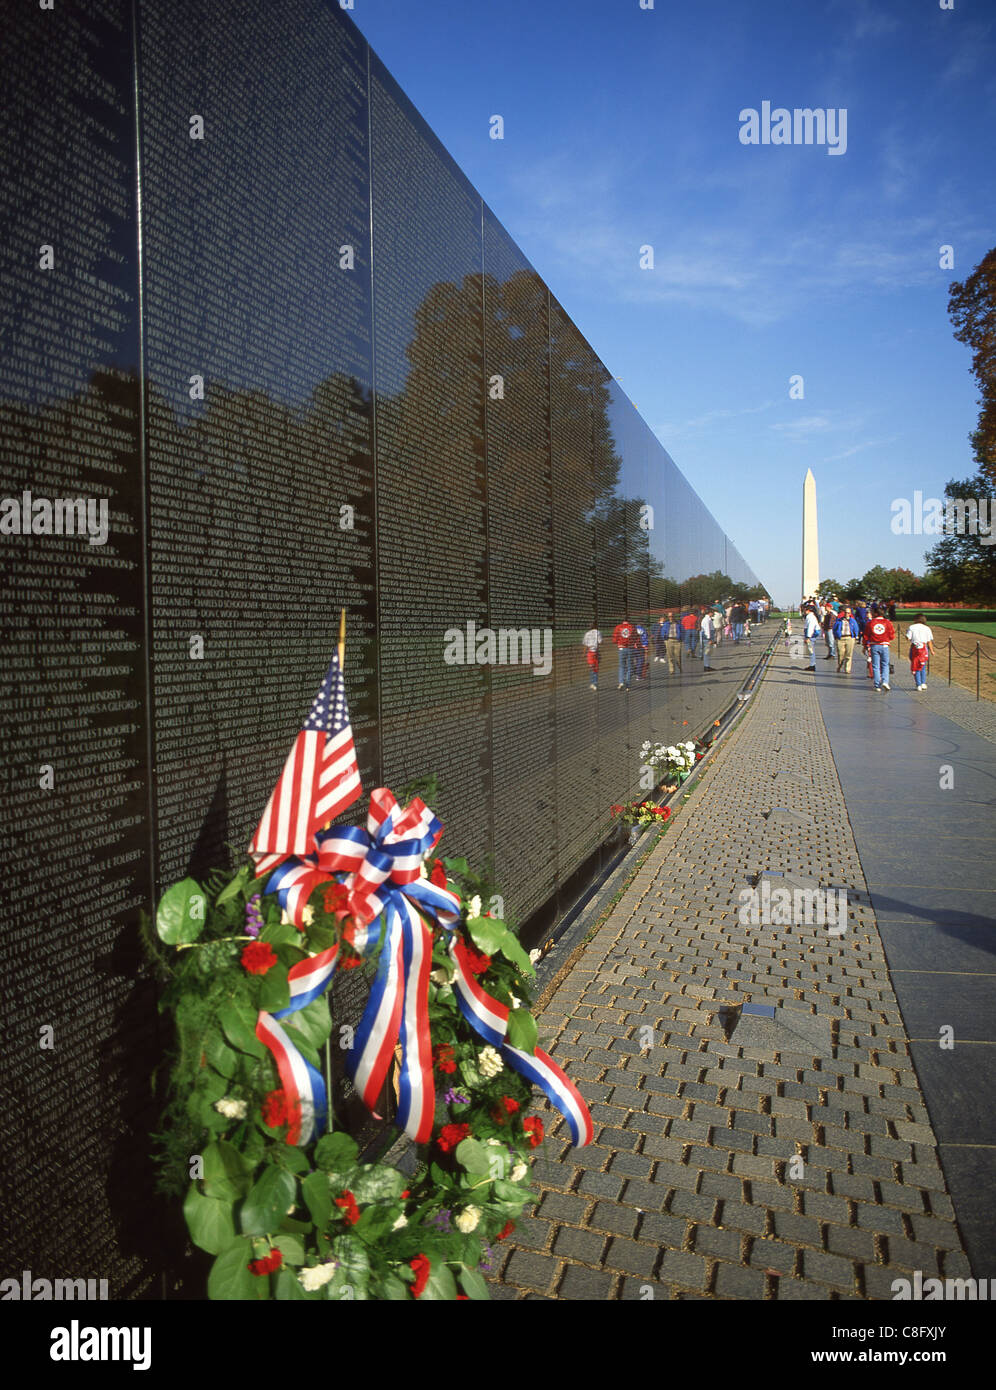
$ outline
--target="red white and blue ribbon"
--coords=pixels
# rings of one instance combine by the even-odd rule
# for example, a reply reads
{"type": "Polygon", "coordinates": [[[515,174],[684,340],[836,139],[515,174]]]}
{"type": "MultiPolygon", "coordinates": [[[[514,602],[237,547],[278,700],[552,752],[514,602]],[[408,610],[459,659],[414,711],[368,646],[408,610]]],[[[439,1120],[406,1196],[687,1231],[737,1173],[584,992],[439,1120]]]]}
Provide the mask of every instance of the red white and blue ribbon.
{"type": "MultiPolygon", "coordinates": [[[[377,973],[348,1058],[348,1068],[365,1106],[374,1112],[399,1042],[401,1053],[397,1124],[416,1142],[428,1142],[434,1125],[435,1097],[428,1013],[428,990],[433,942],[429,919],[451,933],[450,949],[459,1009],[476,1032],[499,1051],[510,1066],[538,1085],[567,1119],[576,1146],[592,1141],[592,1123],[583,1099],[559,1067],[539,1050],[532,1056],[505,1044],[509,1008],[488,993],[469,969],[464,941],[452,929],[462,916],[458,896],[420,877],[424,856],[436,846],[444,827],[418,797],[404,811],[385,787],[372,792],[366,828],[342,826],[318,833],[312,855],[286,860],[268,880],[264,892],[275,892],[285,910],[299,926],[310,895],[321,882],[340,881],[345,891],[339,914],[353,918],[352,943],[359,954],[370,955],[381,941],[377,973]],[[383,934],[371,925],[383,914],[383,934]]],[[[289,1102],[301,1106],[300,1139],[288,1134],[288,1143],[304,1142],[323,1127],[326,1097],[321,1079],[298,1053],[296,1065],[288,1036],[275,1022],[318,998],[328,986],[337,964],[338,946],[290,969],[291,1003],[273,1016],[261,1015],[257,1034],[274,1055],[289,1102]]]]}

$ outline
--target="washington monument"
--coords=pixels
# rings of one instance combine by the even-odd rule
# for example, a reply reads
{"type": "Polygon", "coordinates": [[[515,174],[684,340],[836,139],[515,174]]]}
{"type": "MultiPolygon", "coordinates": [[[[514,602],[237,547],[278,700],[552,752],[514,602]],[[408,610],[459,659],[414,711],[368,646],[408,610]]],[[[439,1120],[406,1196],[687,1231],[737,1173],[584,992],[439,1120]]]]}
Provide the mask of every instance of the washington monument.
{"type": "Polygon", "coordinates": [[[806,474],[803,493],[802,562],[802,594],[804,598],[816,594],[819,582],[818,535],[816,494],[815,479],[810,468],[806,474]]]}

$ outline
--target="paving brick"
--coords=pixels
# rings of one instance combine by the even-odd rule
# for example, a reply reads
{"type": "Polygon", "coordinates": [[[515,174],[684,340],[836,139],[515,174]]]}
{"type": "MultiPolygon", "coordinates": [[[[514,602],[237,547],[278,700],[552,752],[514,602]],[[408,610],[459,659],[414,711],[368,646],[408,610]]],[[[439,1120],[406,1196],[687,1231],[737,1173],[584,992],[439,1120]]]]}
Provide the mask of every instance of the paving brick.
{"type": "Polygon", "coordinates": [[[710,1225],[696,1225],[693,1229],[693,1240],[696,1253],[706,1256],[722,1257],[732,1261],[739,1260],[742,1235],[737,1231],[729,1229],[719,1229],[710,1225]]]}
{"type": "Polygon", "coordinates": [[[834,1194],[840,1197],[845,1197],[863,1201],[875,1201],[874,1183],[871,1178],[859,1174],[835,1173],[832,1179],[834,1194]]]}
{"type": "Polygon", "coordinates": [[[605,1236],[596,1231],[563,1226],[557,1232],[553,1245],[554,1254],[591,1264],[599,1263],[605,1248],[606,1240],[605,1236]]]}
{"type": "Polygon", "coordinates": [[[652,1277],[659,1253],[657,1246],[615,1236],[610,1242],[604,1261],[606,1268],[640,1276],[652,1277]]]}
{"type": "Polygon", "coordinates": [[[560,1265],[560,1261],[550,1256],[514,1250],[503,1275],[506,1282],[541,1292],[548,1292],[560,1265]]]}
{"type": "Polygon", "coordinates": [[[848,1201],[842,1196],[806,1191],[803,1195],[803,1209],[806,1215],[821,1221],[832,1222],[842,1225],[850,1224],[850,1209],[848,1201]]]}
{"type": "Polygon", "coordinates": [[[621,1205],[602,1201],[596,1204],[594,1211],[588,1220],[588,1224],[592,1229],[625,1236],[634,1236],[639,1218],[635,1210],[621,1205]]]}
{"type": "Polygon", "coordinates": [[[578,1195],[553,1192],[546,1192],[538,1209],[537,1215],[548,1221],[560,1221],[581,1224],[587,1207],[591,1205],[590,1201],[578,1195]]]}
{"type": "Polygon", "coordinates": [[[681,1163],[686,1145],[682,1140],[668,1138],[662,1135],[647,1135],[644,1141],[642,1149],[643,1153],[651,1157],[660,1159],[677,1164],[681,1163]]]}
{"type": "Polygon", "coordinates": [[[887,1244],[887,1264],[906,1270],[920,1269],[925,1274],[935,1275],[940,1273],[940,1263],[933,1247],[924,1243],[912,1241],[902,1237],[890,1235],[886,1238],[887,1244]]]}
{"type": "Polygon", "coordinates": [[[721,1263],[717,1266],[714,1289],[715,1296],[743,1300],[761,1300],[765,1297],[766,1279],[762,1272],[732,1264],[721,1263]]]}
{"type": "Polygon", "coordinates": [[[624,1183],[624,1179],[611,1173],[585,1172],[582,1177],[578,1187],[579,1192],[606,1198],[615,1201],[620,1197],[624,1183]]]}
{"type": "Polygon", "coordinates": [[[793,1212],[795,1208],[795,1189],[790,1185],[783,1186],[774,1182],[768,1182],[752,1179],[750,1183],[750,1196],[753,1204],[784,1212],[793,1212]]]}
{"type": "Polygon", "coordinates": [[[703,1193],[733,1200],[739,1202],[742,1194],[742,1180],[735,1175],[722,1173],[704,1172],[701,1176],[699,1191],[703,1193]]]}
{"type": "Polygon", "coordinates": [[[734,1173],[747,1178],[774,1179],[775,1175],[775,1160],[770,1156],[756,1156],[740,1153],[735,1153],[733,1158],[732,1169],[734,1173]]]}
{"type": "Polygon", "coordinates": [[[521,1217],[517,1220],[514,1238],[515,1246],[536,1251],[544,1251],[548,1249],[554,1227],[547,1221],[539,1220],[534,1217],[521,1217]]]}
{"type": "Polygon", "coordinates": [[[785,1212],[777,1211],[774,1216],[775,1233],[780,1238],[801,1245],[808,1245],[822,1249],[822,1233],[820,1223],[814,1219],[797,1214],[793,1211],[785,1212]]]}
{"type": "Polygon", "coordinates": [[[803,1264],[803,1276],[837,1288],[850,1290],[854,1289],[854,1271],[851,1262],[844,1257],[805,1249],[802,1256],[803,1264]]]}
{"type": "Polygon", "coordinates": [[[558,1289],[558,1295],[561,1300],[582,1301],[602,1301],[611,1298],[616,1282],[616,1277],[610,1273],[591,1270],[575,1264],[568,1264],[558,1289]]]}
{"type": "Polygon", "coordinates": [[[831,1225],[827,1227],[827,1248],[832,1253],[867,1262],[873,1262],[876,1256],[874,1235],[871,1231],[854,1228],[831,1225]]]}
{"type": "Polygon", "coordinates": [[[704,1222],[711,1220],[716,1208],[717,1200],[714,1196],[706,1194],[696,1194],[686,1191],[675,1191],[668,1208],[670,1214],[685,1217],[704,1222]]]}
{"type": "Polygon", "coordinates": [[[721,1146],[711,1147],[700,1145],[693,1145],[688,1156],[688,1167],[693,1168],[721,1172],[725,1172],[729,1164],[730,1158],[729,1152],[721,1146]]]}
{"type": "Polygon", "coordinates": [[[856,1203],[856,1224],[861,1228],[903,1236],[905,1231],[901,1212],[865,1203],[856,1203]]]}
{"type": "Polygon", "coordinates": [[[614,1174],[619,1174],[626,1177],[649,1179],[655,1162],[650,1156],[629,1152],[623,1152],[613,1156],[610,1165],[610,1171],[614,1174]]]}
{"type": "Polygon", "coordinates": [[[775,1289],[775,1296],[777,1301],[826,1301],[828,1297],[827,1289],[822,1285],[795,1278],[780,1278],[774,1281],[775,1289]]]}
{"type": "Polygon", "coordinates": [[[893,1301],[898,1291],[892,1286],[902,1280],[906,1281],[908,1293],[912,1291],[912,1281],[908,1272],[871,1265],[865,1265],[862,1270],[862,1275],[867,1299],[872,1299],[893,1301]]]}
{"type": "Polygon", "coordinates": [[[961,1244],[955,1225],[951,1222],[928,1216],[913,1215],[911,1219],[916,1239],[931,1246],[946,1250],[960,1250],[961,1244]]]}
{"type": "Polygon", "coordinates": [[[661,1247],[680,1249],[684,1245],[689,1223],[683,1218],[661,1213],[647,1213],[641,1217],[638,1234],[641,1241],[661,1247]]]}
{"type": "Polygon", "coordinates": [[[708,1262],[700,1255],[674,1250],[666,1250],[661,1259],[659,1274],[660,1279],[680,1287],[700,1290],[705,1288],[708,1274],[708,1262]]]}
{"type": "Polygon", "coordinates": [[[767,1212],[762,1208],[724,1200],[717,1224],[722,1227],[734,1229],[759,1236],[764,1234],[767,1223],[767,1212]]]}
{"type": "MultiPolygon", "coordinates": [[[[616,1127],[607,1127],[596,1137],[600,1146],[621,1150],[629,1150],[634,1149],[639,1140],[639,1134],[631,1129],[616,1127]]],[[[575,1075],[573,1069],[571,1073],[572,1081],[575,1075]]]]}
{"type": "Polygon", "coordinates": [[[776,1270],[780,1273],[792,1274],[795,1268],[797,1251],[795,1247],[774,1239],[756,1239],[753,1244],[749,1262],[752,1267],[763,1271],[776,1270]]]}

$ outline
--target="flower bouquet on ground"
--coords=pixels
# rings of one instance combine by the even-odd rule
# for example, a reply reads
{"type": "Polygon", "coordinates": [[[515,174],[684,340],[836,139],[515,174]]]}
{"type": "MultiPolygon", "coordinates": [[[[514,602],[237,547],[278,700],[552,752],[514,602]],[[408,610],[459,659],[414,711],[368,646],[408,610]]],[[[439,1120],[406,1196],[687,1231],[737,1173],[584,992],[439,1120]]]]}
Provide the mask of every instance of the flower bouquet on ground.
{"type": "Polygon", "coordinates": [[[612,815],[623,823],[637,829],[643,830],[650,826],[656,826],[664,830],[671,815],[671,807],[657,805],[649,800],[614,805],[610,808],[612,815]]]}
{"type": "Polygon", "coordinates": [[[661,779],[659,790],[671,792],[675,790],[690,774],[695,764],[704,754],[704,747],[697,741],[688,740],[674,745],[668,745],[646,741],[642,746],[640,752],[645,765],[659,772],[661,779]]]}
{"type": "MultiPolygon", "coordinates": [[[[503,919],[481,908],[488,884],[461,859],[440,859],[435,852],[443,828],[419,797],[402,809],[386,788],[372,793],[366,827],[315,828],[313,815],[298,821],[298,841],[289,842],[282,806],[300,795],[300,769],[308,718],[242,866],[171,886],[157,906],[155,951],[167,980],[161,1007],[174,1016],[177,1040],[160,1148],[161,1186],[180,1197],[192,1243],[213,1256],[206,1292],[214,1299],[486,1299],[493,1244],[505,1238],[531,1200],[530,1154],[543,1140],[543,1121],[527,1114],[535,1083],[565,1115],[575,1145],[591,1142],[591,1120],[582,1098],[558,1066],[537,1047],[537,1027],[529,1008],[533,963],[503,919]],[[360,1098],[374,1112],[392,1078],[398,1099],[396,1123],[420,1147],[413,1177],[383,1160],[367,1161],[351,1135],[333,1127],[330,1049],[342,1049],[360,1098]],[[358,1026],[334,1026],[326,992],[336,969],[356,968],[370,977],[370,995],[358,1026]]],[[[360,794],[354,763],[344,768],[343,741],[329,728],[340,810],[360,794]]],[[[343,704],[340,673],[334,660],[315,706],[339,710],[343,704]]],[[[318,777],[317,817],[330,815],[329,779],[318,777]]]]}

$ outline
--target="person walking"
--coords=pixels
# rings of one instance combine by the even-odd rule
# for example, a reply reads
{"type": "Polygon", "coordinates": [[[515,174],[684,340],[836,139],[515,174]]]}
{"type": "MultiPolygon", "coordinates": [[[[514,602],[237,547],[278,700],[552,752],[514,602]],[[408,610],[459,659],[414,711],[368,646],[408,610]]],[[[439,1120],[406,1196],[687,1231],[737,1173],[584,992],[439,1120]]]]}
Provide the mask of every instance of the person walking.
{"type": "Polygon", "coordinates": [[[703,663],[702,668],[703,672],[712,669],[710,662],[710,654],[714,644],[715,616],[711,610],[704,609],[700,626],[700,637],[703,663]]]}
{"type": "Polygon", "coordinates": [[[613,640],[619,651],[619,689],[629,690],[632,682],[635,651],[639,641],[635,625],[630,620],[627,612],[622,622],[618,624],[613,631],[613,640]]]}
{"type": "Polygon", "coordinates": [[[667,619],[668,615],[662,613],[654,631],[655,651],[654,662],[663,662],[666,657],[666,637],[667,619]]]}
{"type": "Polygon", "coordinates": [[[828,599],[824,606],[822,616],[822,625],[827,651],[824,659],[831,660],[836,656],[835,639],[833,628],[836,617],[828,599]]]}
{"type": "Polygon", "coordinates": [[[810,658],[808,669],[815,675],[816,667],[815,643],[821,631],[820,623],[814,606],[808,606],[805,610],[804,636],[806,648],[810,658]]]}
{"type": "Polygon", "coordinates": [[[890,643],[895,637],[895,631],[891,622],[883,614],[879,605],[875,604],[872,608],[870,617],[864,631],[864,643],[872,663],[872,675],[875,690],[889,691],[890,657],[890,643]]]}
{"type": "Polygon", "coordinates": [[[664,633],[669,674],[682,673],[682,664],[684,631],[674,611],[668,613],[666,621],[662,622],[664,633]]]}
{"type": "Polygon", "coordinates": [[[638,640],[638,644],[635,650],[635,661],[636,669],[635,676],[637,680],[645,679],[647,674],[647,657],[649,649],[649,636],[647,627],[640,621],[635,624],[638,640]]]}
{"type": "Polygon", "coordinates": [[[739,643],[743,637],[744,633],[744,625],[747,619],[747,611],[743,604],[738,601],[734,606],[731,613],[731,621],[733,632],[733,638],[735,643],[739,643]]]}
{"type": "Polygon", "coordinates": [[[833,632],[837,645],[837,672],[851,673],[854,647],[859,634],[858,624],[849,607],[845,605],[833,626],[833,632]]]}
{"type": "Polygon", "coordinates": [[[689,657],[694,657],[696,653],[696,647],[698,635],[698,621],[697,610],[690,606],[681,620],[681,625],[684,631],[685,641],[689,657]]]}
{"type": "Polygon", "coordinates": [[[934,655],[932,630],[925,622],[924,613],[918,613],[905,634],[910,643],[909,657],[915,683],[915,688],[918,693],[926,690],[926,676],[929,659],[934,655]]]}
{"type": "Polygon", "coordinates": [[[597,690],[597,686],[599,663],[599,655],[598,650],[602,640],[602,635],[594,624],[584,635],[582,642],[585,653],[585,657],[590,669],[590,686],[591,690],[597,690]]]}

